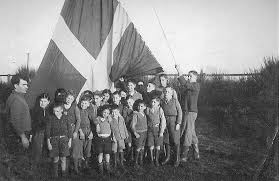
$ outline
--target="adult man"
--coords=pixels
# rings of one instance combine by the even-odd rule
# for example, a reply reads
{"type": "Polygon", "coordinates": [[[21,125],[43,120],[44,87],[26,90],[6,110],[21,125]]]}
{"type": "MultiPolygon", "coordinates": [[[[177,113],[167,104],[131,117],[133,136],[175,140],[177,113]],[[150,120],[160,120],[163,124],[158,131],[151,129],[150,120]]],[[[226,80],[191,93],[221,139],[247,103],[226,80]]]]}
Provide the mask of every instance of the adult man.
{"type": "Polygon", "coordinates": [[[181,101],[183,113],[183,122],[181,131],[182,139],[182,143],[183,147],[181,159],[182,163],[187,161],[187,154],[191,145],[193,145],[195,159],[199,159],[198,139],[196,135],[195,128],[195,121],[197,117],[198,109],[197,105],[198,97],[200,89],[200,85],[201,84],[197,83],[197,79],[198,73],[195,71],[190,71],[188,76],[189,80],[188,82],[184,76],[183,76],[179,65],[176,65],[175,67],[178,73],[178,79],[180,83],[182,86],[182,99],[181,101]]]}
{"type": "Polygon", "coordinates": [[[13,147],[15,143],[20,143],[21,146],[17,145],[17,150],[22,150],[22,148],[27,149],[29,146],[29,136],[31,129],[31,118],[28,105],[25,100],[24,95],[27,91],[28,87],[28,79],[24,77],[19,75],[16,75],[12,77],[11,82],[14,88],[14,89],[9,97],[8,97],[6,105],[7,105],[8,117],[8,128],[11,128],[11,130],[7,136],[7,142],[8,146],[12,146],[13,147]],[[18,140],[19,142],[16,141],[18,140]]]}

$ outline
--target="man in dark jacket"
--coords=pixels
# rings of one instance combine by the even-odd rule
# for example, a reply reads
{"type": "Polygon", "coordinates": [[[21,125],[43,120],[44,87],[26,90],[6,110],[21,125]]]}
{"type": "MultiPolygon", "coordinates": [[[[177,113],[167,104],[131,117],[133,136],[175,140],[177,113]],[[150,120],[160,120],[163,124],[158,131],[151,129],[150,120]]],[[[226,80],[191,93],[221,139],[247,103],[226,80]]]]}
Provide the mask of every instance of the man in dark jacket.
{"type": "Polygon", "coordinates": [[[24,95],[27,91],[28,87],[28,79],[23,77],[24,76],[16,75],[12,77],[11,82],[14,88],[14,89],[9,97],[8,97],[6,105],[7,105],[8,121],[9,128],[11,128],[11,130],[7,136],[7,144],[11,146],[19,142],[21,146],[17,145],[18,146],[19,146],[17,150],[21,150],[22,147],[26,149],[28,148],[30,143],[29,141],[29,137],[31,130],[31,118],[28,105],[25,100],[24,95]]]}
{"type": "Polygon", "coordinates": [[[182,138],[182,144],[183,146],[181,159],[182,163],[187,161],[187,154],[191,145],[193,146],[195,159],[199,159],[198,139],[196,134],[195,127],[195,121],[197,117],[198,109],[197,105],[200,88],[200,84],[198,83],[197,82],[198,73],[195,71],[190,71],[187,79],[183,76],[179,66],[177,64],[175,67],[178,73],[178,79],[182,87],[182,92],[181,90],[182,98],[181,102],[183,113],[183,119],[181,132],[182,138]]]}

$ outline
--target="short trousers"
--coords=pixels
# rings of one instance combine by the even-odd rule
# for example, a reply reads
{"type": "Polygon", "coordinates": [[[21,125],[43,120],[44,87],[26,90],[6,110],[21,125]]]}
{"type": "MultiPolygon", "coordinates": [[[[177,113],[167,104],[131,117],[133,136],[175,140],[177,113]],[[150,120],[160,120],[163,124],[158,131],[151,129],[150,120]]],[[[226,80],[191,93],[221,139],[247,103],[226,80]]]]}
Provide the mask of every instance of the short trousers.
{"type": "Polygon", "coordinates": [[[69,148],[68,144],[69,140],[67,136],[61,138],[57,137],[54,137],[50,138],[50,142],[52,146],[52,150],[50,150],[49,155],[50,153],[50,157],[65,157],[70,155],[69,148]]]}
{"type": "Polygon", "coordinates": [[[112,151],[115,153],[121,151],[125,149],[125,140],[123,139],[119,139],[121,140],[117,140],[117,141],[112,143],[112,151]]]}
{"type": "Polygon", "coordinates": [[[162,146],[163,144],[163,135],[161,138],[159,135],[159,127],[149,127],[147,133],[147,146],[149,147],[153,146],[157,147],[158,146],[162,146]]]}
{"type": "Polygon", "coordinates": [[[136,138],[133,134],[133,143],[136,148],[136,149],[144,147],[146,142],[147,135],[147,131],[143,132],[139,132],[137,133],[141,136],[138,138],[136,138]]]}
{"type": "Polygon", "coordinates": [[[104,138],[100,137],[96,137],[96,152],[99,153],[110,154],[112,150],[112,143],[111,136],[104,138]]]}

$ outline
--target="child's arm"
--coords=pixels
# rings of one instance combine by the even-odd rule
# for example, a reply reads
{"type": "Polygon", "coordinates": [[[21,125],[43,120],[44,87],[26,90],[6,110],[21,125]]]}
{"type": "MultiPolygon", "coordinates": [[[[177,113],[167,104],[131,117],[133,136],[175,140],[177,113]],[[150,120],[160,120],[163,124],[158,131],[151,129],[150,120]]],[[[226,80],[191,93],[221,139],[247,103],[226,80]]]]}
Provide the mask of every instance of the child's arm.
{"type": "Polygon", "coordinates": [[[175,103],[177,111],[177,117],[176,126],[176,130],[179,130],[180,128],[180,127],[182,120],[182,110],[179,102],[176,98],[175,103]]]}
{"type": "Polygon", "coordinates": [[[69,139],[68,144],[69,149],[71,146],[72,137],[73,133],[72,132],[72,128],[70,122],[67,120],[66,119],[67,125],[67,134],[69,135],[67,135],[69,139]]]}
{"type": "Polygon", "coordinates": [[[85,139],[85,136],[81,128],[79,129],[80,139],[85,139]]]}
{"type": "Polygon", "coordinates": [[[50,139],[48,137],[47,142],[48,150],[52,150],[52,146],[50,142],[50,139]]]}
{"type": "Polygon", "coordinates": [[[125,139],[129,137],[128,131],[126,126],[124,118],[121,116],[121,118],[124,130],[125,134],[125,139]]]}
{"type": "Polygon", "coordinates": [[[166,127],[166,119],[165,118],[163,109],[161,107],[159,108],[160,118],[160,129],[159,136],[162,137],[165,129],[166,127]]]}
{"type": "Polygon", "coordinates": [[[80,111],[78,107],[76,105],[75,110],[75,115],[76,123],[73,135],[74,139],[77,137],[77,134],[80,127],[81,118],[80,115],[80,111]]]}
{"type": "Polygon", "coordinates": [[[93,139],[93,135],[92,131],[91,131],[88,137],[89,140],[92,140],[93,139]]]}
{"type": "Polygon", "coordinates": [[[133,114],[133,117],[131,123],[131,127],[132,131],[137,139],[138,138],[141,136],[136,132],[136,128],[135,127],[137,123],[137,115],[135,114],[133,114]]]}

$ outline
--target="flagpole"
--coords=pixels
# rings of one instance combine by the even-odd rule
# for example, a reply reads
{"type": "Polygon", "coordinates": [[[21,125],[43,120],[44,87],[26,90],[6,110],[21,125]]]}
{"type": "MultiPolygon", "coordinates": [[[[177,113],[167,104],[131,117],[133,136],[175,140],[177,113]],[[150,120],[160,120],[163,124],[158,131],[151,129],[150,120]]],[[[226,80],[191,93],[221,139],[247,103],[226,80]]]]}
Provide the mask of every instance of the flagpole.
{"type": "Polygon", "coordinates": [[[153,8],[154,12],[157,18],[159,24],[163,33],[165,39],[167,43],[169,49],[171,53],[173,60],[176,66],[176,61],[172,50],[169,44],[169,42],[166,35],[162,25],[158,16],[154,7],[153,8]]]}

